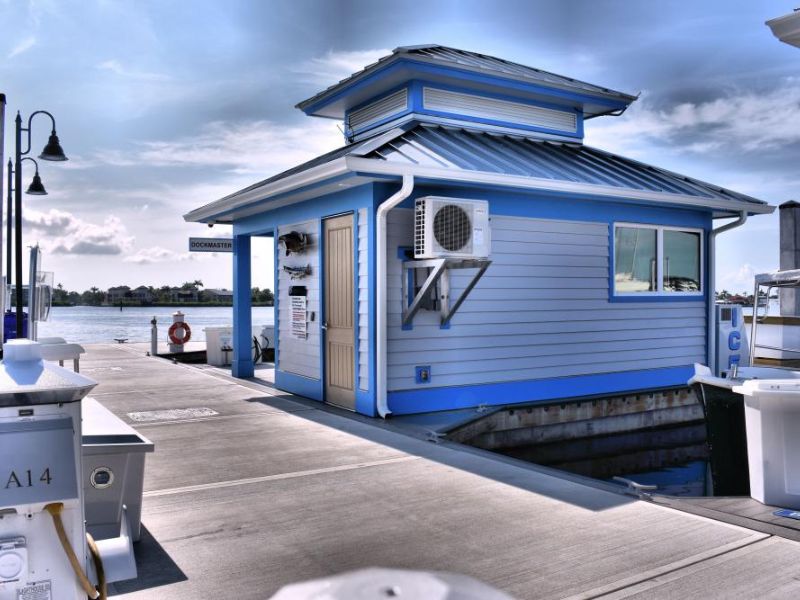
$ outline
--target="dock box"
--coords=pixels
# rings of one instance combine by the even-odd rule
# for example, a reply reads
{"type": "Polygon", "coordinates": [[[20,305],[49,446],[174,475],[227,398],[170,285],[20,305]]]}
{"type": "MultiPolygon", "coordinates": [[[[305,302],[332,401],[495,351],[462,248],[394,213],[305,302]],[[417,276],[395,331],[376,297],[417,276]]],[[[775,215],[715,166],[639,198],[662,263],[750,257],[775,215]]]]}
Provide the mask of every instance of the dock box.
{"type": "Polygon", "coordinates": [[[92,398],[86,398],[82,407],[83,435],[82,441],[83,455],[83,484],[87,530],[96,539],[105,539],[120,536],[121,519],[126,512],[131,535],[134,542],[139,541],[145,460],[145,454],[154,451],[154,444],[116,416],[92,398]]]}
{"type": "MultiPolygon", "coordinates": [[[[233,355],[233,329],[230,325],[225,327],[208,327],[204,329],[206,337],[206,342],[207,364],[220,367],[230,365],[233,355]]],[[[265,325],[267,326],[252,326],[252,336],[257,339],[263,350],[270,348],[274,348],[274,326],[265,325]]],[[[255,347],[253,343],[250,348],[255,352],[255,347]]]]}

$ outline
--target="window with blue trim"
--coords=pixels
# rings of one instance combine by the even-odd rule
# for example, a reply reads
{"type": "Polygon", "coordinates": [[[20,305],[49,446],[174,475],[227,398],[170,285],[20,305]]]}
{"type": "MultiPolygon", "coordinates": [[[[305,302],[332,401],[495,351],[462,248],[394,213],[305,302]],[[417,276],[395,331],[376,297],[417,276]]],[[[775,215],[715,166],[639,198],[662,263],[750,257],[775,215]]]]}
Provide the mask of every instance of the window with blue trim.
{"type": "Polygon", "coordinates": [[[618,223],[614,225],[613,272],[613,295],[618,296],[702,296],[703,258],[702,230],[641,224],[618,223]]]}

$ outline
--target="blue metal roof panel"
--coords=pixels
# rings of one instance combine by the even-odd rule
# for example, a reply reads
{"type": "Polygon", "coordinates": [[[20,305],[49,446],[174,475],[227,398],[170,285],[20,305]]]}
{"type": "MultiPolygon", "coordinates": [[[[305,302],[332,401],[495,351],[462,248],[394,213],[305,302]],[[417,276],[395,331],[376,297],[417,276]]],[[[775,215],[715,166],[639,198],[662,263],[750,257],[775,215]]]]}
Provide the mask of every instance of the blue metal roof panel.
{"type": "Polygon", "coordinates": [[[219,211],[225,211],[248,198],[259,196],[265,199],[272,196],[274,186],[283,180],[345,157],[361,158],[406,168],[428,168],[450,170],[456,175],[460,172],[484,173],[534,179],[534,188],[544,179],[559,183],[589,184],[602,186],[608,191],[618,187],[621,196],[630,191],[663,193],[697,199],[699,207],[705,201],[713,201],[718,208],[720,202],[738,205],[732,211],[742,210],[741,202],[762,208],[756,212],[771,212],[766,202],[698,180],[578,143],[551,141],[514,135],[427,124],[409,125],[375,138],[346,146],[257,183],[189,213],[190,220],[205,219],[219,211]]]}
{"type": "Polygon", "coordinates": [[[390,54],[369,65],[323,90],[311,97],[298,103],[296,107],[304,111],[322,99],[345,88],[385,65],[404,57],[411,59],[518,80],[547,87],[553,87],[610,99],[621,102],[627,105],[636,100],[637,96],[611,89],[495,57],[434,44],[427,45],[398,47],[390,54]]]}
{"type": "Polygon", "coordinates": [[[599,93],[605,95],[613,95],[625,100],[632,101],[636,97],[615,90],[553,73],[495,57],[478,53],[437,45],[402,47],[395,49],[394,53],[402,53],[412,56],[423,56],[442,63],[450,63],[487,72],[493,72],[531,80],[539,83],[562,86],[589,93],[599,93]]]}
{"type": "Polygon", "coordinates": [[[364,156],[390,162],[420,166],[485,172],[609,186],[618,188],[677,194],[704,199],[733,200],[765,205],[763,201],[704,182],[581,144],[550,141],[513,135],[474,131],[458,128],[424,124],[412,129],[364,156]]]}

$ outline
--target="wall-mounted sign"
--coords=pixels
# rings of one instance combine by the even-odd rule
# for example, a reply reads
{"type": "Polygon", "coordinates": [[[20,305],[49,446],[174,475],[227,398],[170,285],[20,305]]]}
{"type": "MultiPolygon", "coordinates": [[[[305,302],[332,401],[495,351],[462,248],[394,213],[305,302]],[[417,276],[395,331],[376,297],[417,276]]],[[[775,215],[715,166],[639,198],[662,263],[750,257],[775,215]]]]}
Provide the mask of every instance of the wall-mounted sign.
{"type": "Polygon", "coordinates": [[[191,237],[189,240],[189,251],[196,252],[233,252],[233,240],[229,238],[199,238],[191,237]]]}
{"type": "Polygon", "coordinates": [[[290,296],[290,304],[291,315],[290,324],[291,336],[296,339],[307,340],[307,296],[290,296]]]}

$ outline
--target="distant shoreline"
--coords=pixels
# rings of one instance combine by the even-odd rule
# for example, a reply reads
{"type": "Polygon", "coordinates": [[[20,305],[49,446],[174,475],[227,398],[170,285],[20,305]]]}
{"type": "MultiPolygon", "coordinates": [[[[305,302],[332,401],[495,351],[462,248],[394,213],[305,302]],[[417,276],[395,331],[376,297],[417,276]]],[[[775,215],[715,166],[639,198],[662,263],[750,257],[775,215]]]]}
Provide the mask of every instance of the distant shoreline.
{"type": "MultiPolygon", "coordinates": [[[[144,304],[140,303],[102,304],[97,305],[93,304],[77,304],[53,302],[52,307],[70,307],[87,306],[101,308],[110,308],[119,309],[120,307],[125,308],[169,307],[232,307],[232,303],[227,302],[156,302],[144,304]]],[[[250,306],[257,307],[273,307],[274,303],[256,302],[252,302],[250,306]]]]}

